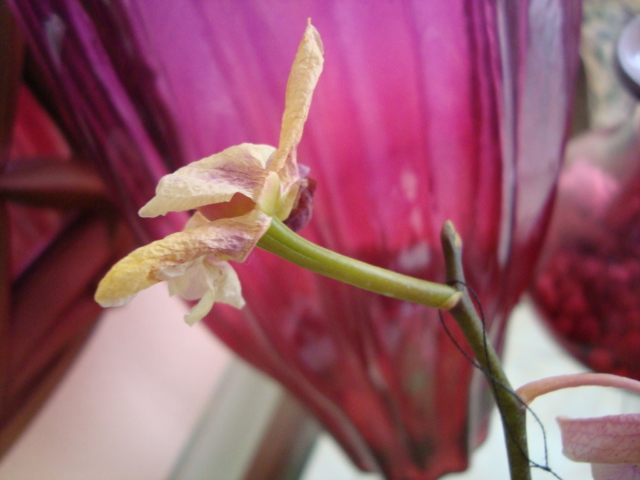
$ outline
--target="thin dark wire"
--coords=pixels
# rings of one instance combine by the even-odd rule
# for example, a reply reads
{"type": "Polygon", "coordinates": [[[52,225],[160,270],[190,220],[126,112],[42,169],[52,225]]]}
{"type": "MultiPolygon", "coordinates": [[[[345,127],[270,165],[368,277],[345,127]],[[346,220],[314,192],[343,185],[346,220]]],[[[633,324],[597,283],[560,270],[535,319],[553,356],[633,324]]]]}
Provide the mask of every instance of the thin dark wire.
{"type": "MultiPolygon", "coordinates": [[[[544,449],[544,466],[532,460],[524,451],[521,445],[517,442],[513,433],[506,424],[507,432],[514,442],[523,457],[529,462],[530,466],[545,471],[549,473],[559,480],[564,480],[560,476],[553,471],[549,465],[548,458],[548,450],[546,429],[537,415],[516,393],[497,379],[490,370],[490,364],[488,360],[488,350],[485,318],[481,303],[475,290],[464,282],[459,280],[452,280],[446,283],[452,286],[461,285],[465,287],[471,295],[477,307],[483,329],[483,346],[485,353],[489,370],[484,369],[481,365],[462,348],[444,322],[442,311],[438,310],[439,318],[445,332],[454,345],[473,366],[484,373],[491,381],[492,387],[496,393],[497,385],[514,397],[532,416],[542,432],[544,449]]],[[[495,396],[497,402],[499,402],[497,394],[495,396]]]]}
{"type": "MultiPolygon", "coordinates": [[[[500,384],[507,392],[511,393],[511,391],[494,377],[489,360],[485,317],[482,305],[477,294],[474,289],[462,281],[454,279],[447,283],[452,286],[461,285],[467,289],[471,295],[478,310],[482,325],[483,346],[487,367],[486,371],[478,364],[475,362],[476,367],[481,369],[491,381],[491,386],[494,392],[496,403],[500,403],[497,393],[497,385],[500,384]]],[[[505,424],[511,438],[523,457],[530,463],[534,463],[525,452],[521,445],[516,441],[515,437],[505,424]]],[[[548,466],[548,460],[546,438],[546,433],[540,422],[539,422],[543,432],[545,466],[548,466]]],[[[521,404],[524,402],[518,399],[521,404]]]]}
{"type": "Polygon", "coordinates": [[[534,461],[527,455],[525,455],[524,451],[515,439],[512,431],[507,428],[510,436],[519,449],[521,454],[526,458],[532,466],[548,472],[560,480],[563,480],[549,467],[548,452],[548,446],[546,430],[540,419],[534,411],[526,404],[522,400],[515,392],[508,388],[494,377],[489,360],[487,341],[486,324],[484,312],[479,297],[473,288],[468,285],[464,282],[457,280],[451,280],[452,286],[458,284],[463,285],[470,293],[473,298],[478,310],[482,325],[483,343],[487,364],[489,369],[487,373],[489,374],[494,392],[497,392],[496,385],[499,385],[517,400],[532,416],[541,430],[543,439],[544,465],[541,465],[534,461]]]}

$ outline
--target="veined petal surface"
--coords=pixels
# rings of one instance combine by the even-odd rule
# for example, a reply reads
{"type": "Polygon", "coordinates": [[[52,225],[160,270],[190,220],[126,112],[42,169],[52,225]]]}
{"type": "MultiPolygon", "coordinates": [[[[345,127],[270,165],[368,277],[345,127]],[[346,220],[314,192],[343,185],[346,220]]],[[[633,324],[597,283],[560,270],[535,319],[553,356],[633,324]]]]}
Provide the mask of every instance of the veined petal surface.
{"type": "Polygon", "coordinates": [[[640,464],[640,414],[625,414],[601,417],[573,419],[563,417],[557,418],[561,429],[563,445],[563,453],[569,458],[575,461],[606,464],[617,464],[621,463],[640,464]]]}
{"type": "Polygon", "coordinates": [[[279,173],[284,202],[277,215],[282,219],[286,219],[293,206],[296,196],[297,188],[290,191],[299,178],[298,168],[296,160],[296,149],[301,140],[304,126],[308,116],[314,91],[323,67],[323,48],[319,33],[309,22],[295,58],[287,84],[285,99],[285,109],[282,120],[282,124],[278,148],[268,168],[279,173]]]}
{"type": "Polygon", "coordinates": [[[257,202],[260,198],[270,173],[264,166],[275,151],[274,147],[266,145],[243,144],[230,147],[221,152],[189,164],[160,179],[156,190],[156,194],[138,213],[143,217],[155,217],[169,212],[186,211],[207,205],[229,201],[237,192],[257,202]]]}
{"type": "MultiPolygon", "coordinates": [[[[183,275],[201,257],[211,256],[220,261],[233,260],[243,262],[270,224],[270,217],[259,211],[253,211],[248,214],[237,218],[219,220],[172,234],[135,250],[117,263],[101,281],[95,296],[97,302],[103,306],[119,306],[128,302],[134,295],[156,283],[170,279],[178,275],[183,275]]],[[[211,273],[206,280],[211,283],[211,273]]]]}

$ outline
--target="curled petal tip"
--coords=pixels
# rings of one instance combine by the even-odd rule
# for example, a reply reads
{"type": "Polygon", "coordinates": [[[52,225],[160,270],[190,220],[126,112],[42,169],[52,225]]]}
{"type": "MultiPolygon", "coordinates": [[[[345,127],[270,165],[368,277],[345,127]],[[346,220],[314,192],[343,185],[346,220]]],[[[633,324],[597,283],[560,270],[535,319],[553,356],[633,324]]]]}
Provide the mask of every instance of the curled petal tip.
{"type": "Polygon", "coordinates": [[[105,276],[99,284],[94,297],[97,303],[103,307],[116,307],[121,306],[127,303],[139,292],[161,281],[152,276],[153,262],[149,261],[150,256],[149,249],[155,242],[151,244],[133,251],[126,257],[117,262],[105,276]]]}
{"type": "Polygon", "coordinates": [[[318,31],[308,22],[303,38],[296,55],[287,84],[285,100],[285,110],[283,116],[279,145],[269,166],[270,170],[278,172],[281,180],[282,197],[287,205],[278,216],[286,218],[295,198],[296,192],[289,192],[294,189],[299,178],[296,162],[296,149],[301,139],[304,125],[309,113],[312,96],[323,68],[323,45],[318,31]]]}
{"type": "Polygon", "coordinates": [[[124,305],[128,303],[133,297],[133,295],[126,297],[122,297],[115,295],[111,295],[105,288],[97,290],[94,296],[94,300],[103,308],[115,307],[119,307],[124,305]]]}
{"type": "Polygon", "coordinates": [[[170,293],[179,295],[188,299],[193,297],[189,292],[200,292],[195,298],[201,298],[198,302],[184,318],[186,323],[192,326],[203,318],[209,313],[216,302],[225,303],[239,309],[245,305],[239,279],[234,269],[226,262],[222,262],[207,258],[202,258],[186,272],[180,276],[173,278],[168,281],[170,293]]]}

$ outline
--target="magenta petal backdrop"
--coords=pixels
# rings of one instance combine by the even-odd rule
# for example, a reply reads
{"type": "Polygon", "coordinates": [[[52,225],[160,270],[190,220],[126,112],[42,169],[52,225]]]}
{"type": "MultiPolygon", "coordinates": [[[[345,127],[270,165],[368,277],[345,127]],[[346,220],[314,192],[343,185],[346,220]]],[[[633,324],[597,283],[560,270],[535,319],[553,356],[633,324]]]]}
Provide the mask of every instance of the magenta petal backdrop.
{"type": "MultiPolygon", "coordinates": [[[[313,219],[302,234],[326,247],[407,274],[438,281],[445,280],[438,236],[443,221],[453,219],[465,243],[467,279],[482,299],[491,339],[501,346],[506,318],[528,281],[546,227],[567,132],[577,54],[580,2],[576,0],[320,1],[141,1],[100,3],[65,0],[9,1],[26,29],[35,60],[64,126],[96,159],[142,238],[175,228],[182,217],[148,224],[130,214],[147,199],[157,178],[168,170],[242,142],[277,144],[287,75],[307,18],[311,18],[325,42],[325,64],[297,158],[311,168],[310,176],[318,181],[313,219]]],[[[390,479],[428,480],[466,467],[469,451],[483,439],[490,400],[481,380],[443,332],[434,310],[379,297],[316,276],[261,251],[239,268],[248,305],[242,312],[220,307],[206,320],[211,329],[240,355],[284,384],[316,414],[361,468],[383,472],[390,479]]]]}

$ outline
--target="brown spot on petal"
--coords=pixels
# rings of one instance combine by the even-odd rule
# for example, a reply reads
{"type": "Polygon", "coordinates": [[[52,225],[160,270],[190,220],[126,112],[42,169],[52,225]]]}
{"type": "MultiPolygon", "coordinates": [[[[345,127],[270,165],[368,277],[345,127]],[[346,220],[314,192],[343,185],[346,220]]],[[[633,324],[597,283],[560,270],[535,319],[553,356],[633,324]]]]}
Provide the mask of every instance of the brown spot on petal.
{"type": "Polygon", "coordinates": [[[289,216],[284,222],[290,229],[297,232],[303,228],[311,219],[313,207],[313,197],[318,183],[313,179],[306,177],[301,180],[295,204],[289,216]]]}

